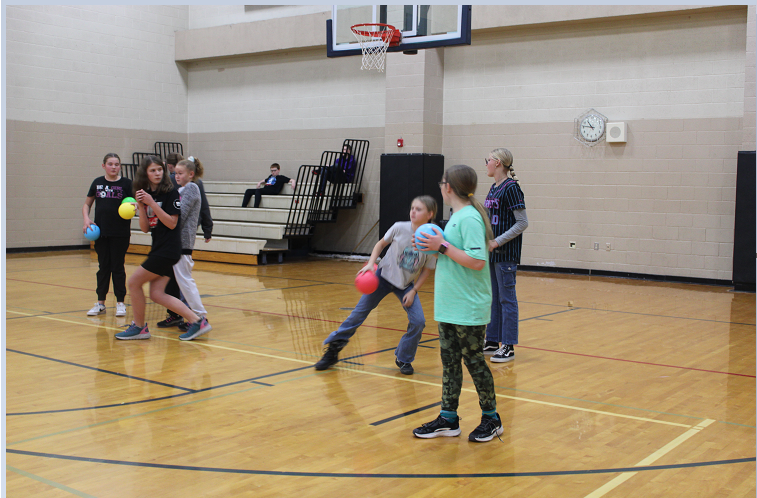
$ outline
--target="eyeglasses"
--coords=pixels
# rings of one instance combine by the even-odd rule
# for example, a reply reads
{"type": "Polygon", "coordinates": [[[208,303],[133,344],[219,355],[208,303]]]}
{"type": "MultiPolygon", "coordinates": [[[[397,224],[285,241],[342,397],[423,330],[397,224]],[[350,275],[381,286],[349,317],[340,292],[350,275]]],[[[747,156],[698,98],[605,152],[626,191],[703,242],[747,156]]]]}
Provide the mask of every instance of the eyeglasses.
{"type": "Polygon", "coordinates": [[[438,183],[438,184],[440,188],[444,185],[447,185],[448,183],[449,182],[441,181],[439,182],[438,183]]]}

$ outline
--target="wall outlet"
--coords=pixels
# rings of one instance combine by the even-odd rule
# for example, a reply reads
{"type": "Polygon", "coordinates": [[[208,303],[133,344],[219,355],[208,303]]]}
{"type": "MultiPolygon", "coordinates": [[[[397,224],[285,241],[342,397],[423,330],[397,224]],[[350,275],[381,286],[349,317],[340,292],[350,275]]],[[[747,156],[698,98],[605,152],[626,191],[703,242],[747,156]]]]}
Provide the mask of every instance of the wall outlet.
{"type": "Polygon", "coordinates": [[[612,247],[611,243],[606,243],[605,246],[606,251],[611,251],[612,247]]]}
{"type": "Polygon", "coordinates": [[[596,242],[594,244],[594,250],[597,251],[599,250],[599,244],[600,243],[596,242]]]}
{"type": "Polygon", "coordinates": [[[569,244],[569,248],[572,249],[576,249],[576,242],[574,241],[570,241],[569,244]]]}

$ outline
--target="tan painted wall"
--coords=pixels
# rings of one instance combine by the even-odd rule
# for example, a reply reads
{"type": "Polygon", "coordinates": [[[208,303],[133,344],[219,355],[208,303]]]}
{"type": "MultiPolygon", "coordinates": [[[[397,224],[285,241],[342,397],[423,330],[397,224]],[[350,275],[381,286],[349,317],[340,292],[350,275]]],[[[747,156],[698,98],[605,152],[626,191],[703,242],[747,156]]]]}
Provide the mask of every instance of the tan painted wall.
{"type": "Polygon", "coordinates": [[[131,153],[137,151],[151,151],[155,141],[178,141],[186,143],[187,134],[86,126],[6,120],[6,173],[5,178],[6,200],[6,248],[67,246],[89,244],[83,235],[82,208],[92,180],[104,174],[101,166],[104,155],[109,152],[118,153],[124,163],[131,163],[131,153]]]}

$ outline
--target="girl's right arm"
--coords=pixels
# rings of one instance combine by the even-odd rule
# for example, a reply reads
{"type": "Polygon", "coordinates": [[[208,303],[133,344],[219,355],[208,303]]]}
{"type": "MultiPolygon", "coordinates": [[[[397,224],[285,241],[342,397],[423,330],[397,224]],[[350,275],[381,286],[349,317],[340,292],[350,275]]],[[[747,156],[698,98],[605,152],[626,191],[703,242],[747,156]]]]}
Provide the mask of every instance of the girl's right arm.
{"type": "Polygon", "coordinates": [[[365,273],[367,271],[373,271],[374,266],[379,256],[385,247],[387,247],[390,243],[381,238],[375,245],[373,249],[370,257],[367,263],[358,273],[358,275],[365,273]]]}
{"type": "MultiPolygon", "coordinates": [[[[478,271],[482,270],[486,264],[486,260],[477,259],[472,257],[462,249],[460,249],[451,244],[449,244],[444,254],[438,257],[448,256],[454,261],[464,267],[478,271]]],[[[435,230],[434,235],[428,234],[427,238],[423,241],[415,240],[416,245],[422,249],[428,249],[437,251],[443,242],[445,241],[443,233],[435,230]]]]}
{"type": "Polygon", "coordinates": [[[94,203],[95,197],[94,196],[90,197],[86,197],[85,202],[82,209],[84,222],[83,233],[86,233],[87,229],[92,223],[92,222],[89,216],[92,204],[94,203]]]}

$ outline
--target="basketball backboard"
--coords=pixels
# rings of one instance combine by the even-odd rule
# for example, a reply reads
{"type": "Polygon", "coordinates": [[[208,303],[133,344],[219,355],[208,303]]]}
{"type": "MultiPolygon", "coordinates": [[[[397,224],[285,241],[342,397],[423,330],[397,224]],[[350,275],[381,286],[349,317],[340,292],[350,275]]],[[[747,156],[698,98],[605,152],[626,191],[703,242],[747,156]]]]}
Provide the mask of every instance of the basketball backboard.
{"type": "Polygon", "coordinates": [[[327,21],[327,57],[334,57],[360,55],[362,53],[356,38],[350,29],[353,25],[365,23],[380,23],[392,25],[402,32],[402,40],[398,46],[389,46],[387,52],[408,52],[429,48],[467,44],[471,44],[471,5],[334,5],[332,9],[332,19],[327,21]]]}

